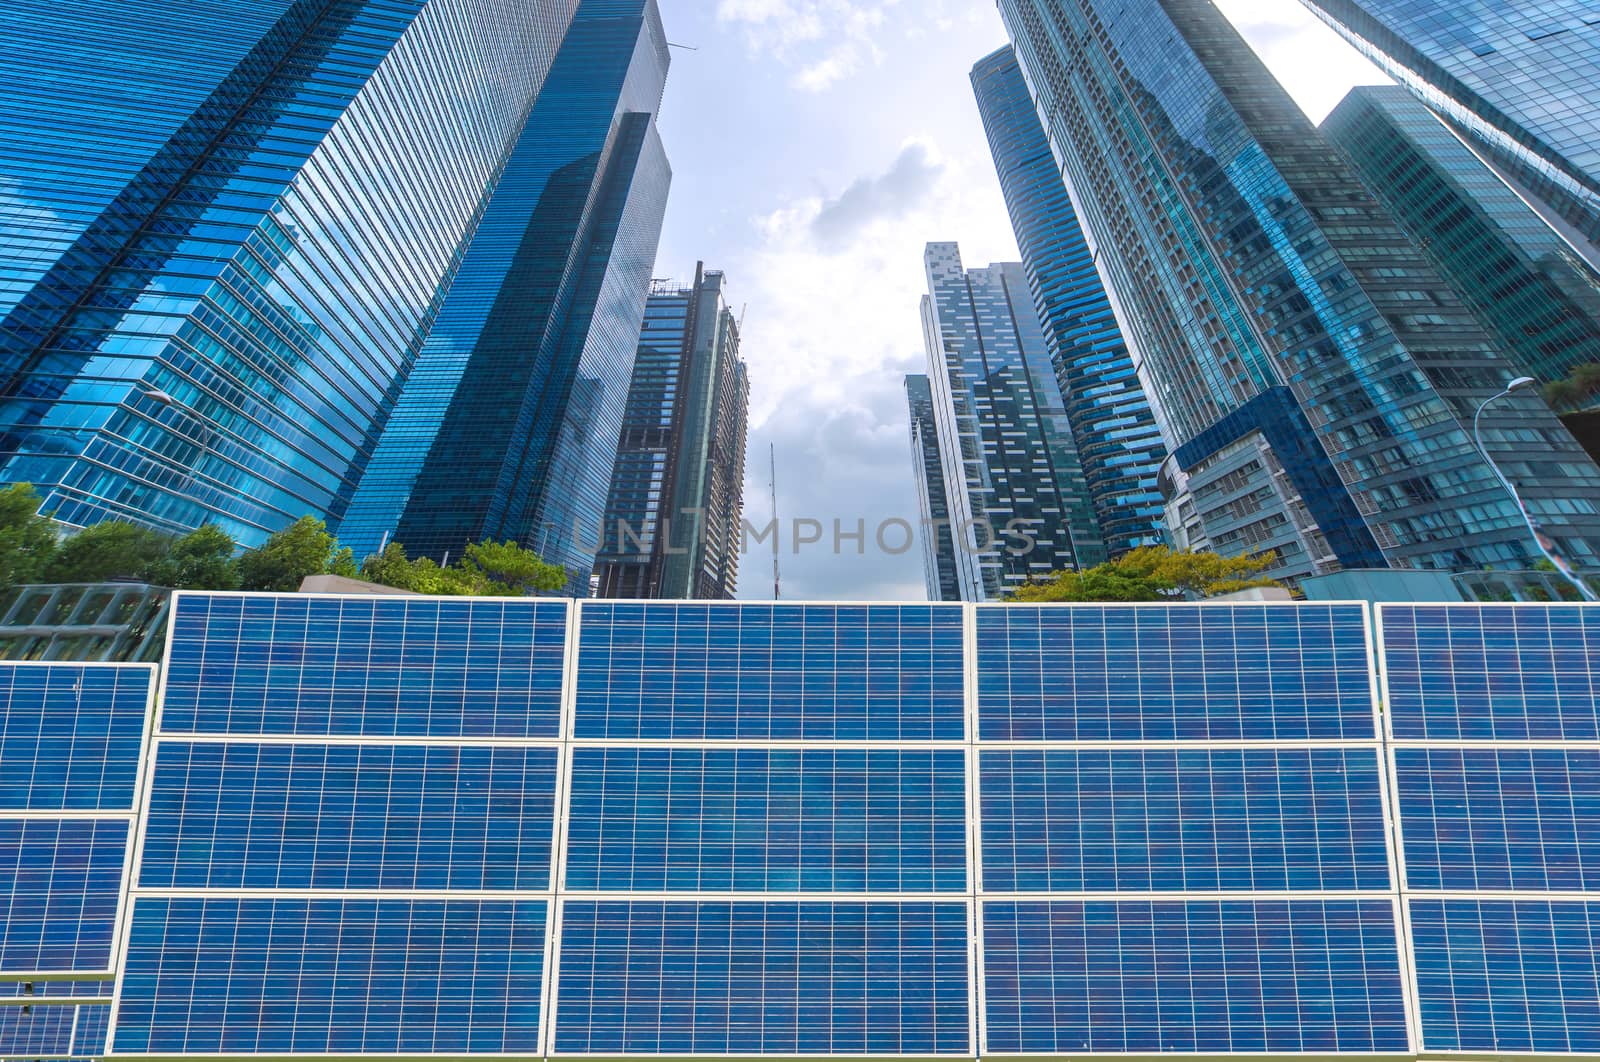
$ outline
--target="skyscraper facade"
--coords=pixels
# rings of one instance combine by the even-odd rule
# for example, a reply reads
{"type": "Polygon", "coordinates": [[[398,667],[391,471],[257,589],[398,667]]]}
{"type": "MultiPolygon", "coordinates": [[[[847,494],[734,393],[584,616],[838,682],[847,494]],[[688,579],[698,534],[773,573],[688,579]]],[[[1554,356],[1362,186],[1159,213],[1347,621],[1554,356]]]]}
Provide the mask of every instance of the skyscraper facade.
{"type": "Polygon", "coordinates": [[[984,269],[964,270],[958,247],[952,243],[929,243],[924,259],[930,292],[922,301],[923,329],[946,494],[954,531],[961,600],[993,601],[1033,578],[1103,562],[1106,556],[1037,313],[1021,263],[999,263],[984,269]]]}
{"type": "Polygon", "coordinates": [[[0,480],[35,482],[58,520],[81,526],[114,516],[173,531],[215,522],[249,545],[309,512],[339,521],[456,268],[577,6],[576,0],[19,0],[0,13],[0,191],[7,203],[0,238],[0,480]]]}
{"type": "Polygon", "coordinates": [[[743,489],[748,409],[748,376],[739,351],[739,324],[727,303],[724,274],[698,266],[693,287],[680,288],[670,282],[657,283],[648,299],[608,499],[596,577],[597,596],[609,598],[726,599],[735,596],[742,543],[743,489]]]}
{"type": "Polygon", "coordinates": [[[1107,550],[1112,555],[1159,542],[1163,506],[1156,479],[1166,452],[1079,221],[1012,48],[1006,47],[978,62],[971,77],[1037,311],[1062,394],[1091,502],[1107,550]]]}
{"type": "Polygon", "coordinates": [[[583,0],[461,269],[339,532],[359,554],[376,550],[387,535],[414,555],[443,559],[482,539],[515,540],[570,571],[574,592],[587,592],[671,174],[654,124],[670,60],[655,0],[583,0]]]}
{"type": "Polygon", "coordinates": [[[1450,122],[1576,245],[1595,268],[1600,269],[1600,115],[1595,86],[1600,83],[1600,12],[1590,0],[1302,0],[1310,8],[1382,68],[1450,122]]]}
{"type": "Polygon", "coordinates": [[[951,519],[930,380],[925,374],[906,375],[904,382],[908,403],[914,481],[918,498],[919,519],[918,538],[921,543],[926,590],[929,601],[961,601],[961,595],[953,525],[951,519]]]}
{"type": "Polygon", "coordinates": [[[1559,385],[1545,392],[1557,409],[1600,403],[1600,396],[1581,395],[1575,384],[1561,385],[1576,367],[1600,364],[1600,277],[1543,219],[1424,105],[1401,86],[1379,86],[1354,89],[1320,126],[1446,281],[1461,293],[1501,350],[1542,383],[1559,385]]]}
{"type": "MultiPolygon", "coordinates": [[[[1473,414],[1519,372],[1332,147],[1320,136],[1217,9],[1206,0],[1135,0],[1131,2],[1002,0],[1001,9],[1082,217],[1169,450],[1161,482],[1175,539],[1231,554],[1276,551],[1276,574],[1291,577],[1351,567],[1529,567],[1540,554],[1518,508],[1472,440],[1473,414]]],[[[1498,402],[1484,423],[1484,442],[1559,547],[1584,567],[1600,563],[1600,516],[1594,512],[1600,473],[1537,395],[1498,402]]]]}

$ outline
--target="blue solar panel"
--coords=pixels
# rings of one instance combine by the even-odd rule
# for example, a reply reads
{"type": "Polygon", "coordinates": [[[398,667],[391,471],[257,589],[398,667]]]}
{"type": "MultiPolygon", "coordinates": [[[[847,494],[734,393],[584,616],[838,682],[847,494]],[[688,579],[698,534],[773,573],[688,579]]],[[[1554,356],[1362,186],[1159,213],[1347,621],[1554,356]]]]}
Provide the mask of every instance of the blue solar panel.
{"type": "Polygon", "coordinates": [[[1577,606],[1505,605],[1413,606],[1384,605],[1380,607],[1381,655],[1386,674],[1393,734],[1401,739],[1596,740],[1600,733],[1600,609],[1577,606]]]}
{"type": "Polygon", "coordinates": [[[74,1055],[80,1057],[99,1057],[106,1051],[111,1011],[111,1005],[101,1005],[80,1006],[73,1037],[72,1050],[74,1055]]]}
{"type": "Polygon", "coordinates": [[[291,735],[556,737],[559,733],[567,605],[557,601],[441,600],[372,597],[341,599],[293,596],[181,595],[176,605],[162,717],[162,732],[291,735]]]}
{"type": "Polygon", "coordinates": [[[814,903],[599,903],[566,901],[562,923],[554,1050],[574,1054],[970,1054],[968,921],[966,904],[814,903]]]}
{"type": "Polygon", "coordinates": [[[983,903],[986,1051],[1034,1053],[1408,1051],[1409,1045],[1392,901],[1251,901],[983,903]]]}
{"type": "Polygon", "coordinates": [[[963,610],[936,606],[760,606],[587,603],[582,614],[576,728],[578,738],[684,738],[964,740],[963,610]]]}
{"type": "Polygon", "coordinates": [[[566,888],[583,890],[792,891],[964,891],[966,887],[965,753],[959,749],[887,750],[644,749],[579,747],[574,751],[566,861],[566,888]]]}
{"type": "Polygon", "coordinates": [[[1395,752],[1408,884],[1411,889],[1455,890],[1600,890],[1600,751],[1590,749],[1428,749],[1400,747],[1395,752]]]}
{"type": "Polygon", "coordinates": [[[541,901],[176,898],[137,898],[112,1048],[119,1053],[538,1053],[540,998],[548,905],[541,901]]]}
{"type": "Polygon", "coordinates": [[[132,810],[153,670],[148,668],[107,665],[34,665],[0,664],[0,810],[132,810]]]}
{"type": "Polygon", "coordinates": [[[1391,884],[1377,749],[1263,749],[983,751],[979,760],[984,888],[994,891],[1314,890],[1387,889],[1391,884]]]}
{"type": "Polygon", "coordinates": [[[90,820],[0,819],[0,973],[108,971],[130,826],[128,820],[90,820]]]}
{"type": "Polygon", "coordinates": [[[1600,1048],[1600,903],[1536,901],[1414,900],[1409,903],[1424,1045],[1427,1051],[1523,1051],[1593,1053],[1600,1048]]]}
{"type": "Polygon", "coordinates": [[[111,979],[102,977],[76,980],[54,977],[49,979],[17,980],[0,980],[0,998],[16,998],[55,1001],[90,998],[108,998],[113,994],[114,983],[111,979]]]}
{"type": "Polygon", "coordinates": [[[549,887],[557,762],[555,748],[208,743],[164,741],[158,745],[139,880],[141,887],[244,888],[542,890],[549,887]]]}
{"type": "Polygon", "coordinates": [[[0,1059],[14,1060],[65,1057],[71,1054],[74,1022],[78,1008],[69,1005],[0,1006],[0,1059]]]}
{"type": "Polygon", "coordinates": [[[1374,739],[1374,695],[1363,606],[1355,605],[1245,606],[1209,605],[988,607],[976,612],[980,735],[984,740],[1374,739]]]}

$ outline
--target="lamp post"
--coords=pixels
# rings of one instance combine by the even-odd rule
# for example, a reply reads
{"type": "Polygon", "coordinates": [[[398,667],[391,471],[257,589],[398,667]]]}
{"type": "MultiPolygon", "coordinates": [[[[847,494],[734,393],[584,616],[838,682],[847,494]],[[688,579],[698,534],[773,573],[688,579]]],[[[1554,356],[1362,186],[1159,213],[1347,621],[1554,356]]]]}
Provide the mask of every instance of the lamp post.
{"type": "Polygon", "coordinates": [[[1568,566],[1551,554],[1544,544],[1543,537],[1514,486],[1500,469],[1484,445],[1481,433],[1481,420],[1485,411],[1495,401],[1534,386],[1538,383],[1534,378],[1523,376],[1512,380],[1504,390],[1484,401],[1474,415],[1473,432],[1475,445],[1501,483],[1513,499],[1529,530],[1535,545],[1560,574],[1578,590],[1585,600],[1592,602],[1600,601],[1600,596],[1570,570],[1568,566]]]}

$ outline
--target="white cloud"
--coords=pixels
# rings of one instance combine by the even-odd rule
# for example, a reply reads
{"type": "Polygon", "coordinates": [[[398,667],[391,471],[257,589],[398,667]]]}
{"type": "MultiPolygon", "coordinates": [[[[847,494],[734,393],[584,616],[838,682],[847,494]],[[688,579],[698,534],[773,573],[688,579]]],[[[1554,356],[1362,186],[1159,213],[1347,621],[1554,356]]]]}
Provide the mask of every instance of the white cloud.
{"type": "Polygon", "coordinates": [[[1218,9],[1230,20],[1292,96],[1315,122],[1319,122],[1336,106],[1352,85],[1389,83],[1387,77],[1308,10],[1293,0],[1217,0],[1218,9]]]}
{"type": "Polygon", "coordinates": [[[859,72],[867,63],[880,64],[885,56],[876,39],[886,26],[889,12],[900,0],[879,0],[869,3],[862,0],[720,0],[716,12],[717,21],[743,26],[747,45],[754,53],[767,55],[788,66],[798,66],[791,83],[805,92],[821,92],[859,72]]]}

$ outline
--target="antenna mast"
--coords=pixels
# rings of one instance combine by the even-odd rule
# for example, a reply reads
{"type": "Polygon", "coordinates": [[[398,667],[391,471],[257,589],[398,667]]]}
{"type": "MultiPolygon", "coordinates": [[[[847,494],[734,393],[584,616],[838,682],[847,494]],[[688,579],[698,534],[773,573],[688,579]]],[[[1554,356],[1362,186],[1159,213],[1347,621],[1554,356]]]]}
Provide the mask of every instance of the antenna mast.
{"type": "Polygon", "coordinates": [[[773,555],[774,601],[781,600],[780,549],[781,533],[777,530],[778,514],[776,484],[775,444],[770,444],[769,450],[771,477],[769,482],[771,511],[774,525],[774,551],[773,555]]]}

